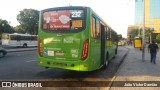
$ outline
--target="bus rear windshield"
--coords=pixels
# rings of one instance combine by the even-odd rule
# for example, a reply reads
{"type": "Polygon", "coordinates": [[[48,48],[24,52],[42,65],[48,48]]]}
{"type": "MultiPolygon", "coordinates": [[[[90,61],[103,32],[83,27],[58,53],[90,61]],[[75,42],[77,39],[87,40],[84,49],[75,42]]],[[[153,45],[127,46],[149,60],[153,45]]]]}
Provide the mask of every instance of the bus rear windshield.
{"type": "Polygon", "coordinates": [[[42,29],[44,30],[55,31],[59,30],[68,31],[66,30],[71,31],[71,30],[73,31],[82,30],[84,27],[84,10],[60,10],[56,11],[48,11],[43,13],[42,16],[43,14],[42,18],[43,16],[42,20],[43,18],[42,25],[42,29]]]}

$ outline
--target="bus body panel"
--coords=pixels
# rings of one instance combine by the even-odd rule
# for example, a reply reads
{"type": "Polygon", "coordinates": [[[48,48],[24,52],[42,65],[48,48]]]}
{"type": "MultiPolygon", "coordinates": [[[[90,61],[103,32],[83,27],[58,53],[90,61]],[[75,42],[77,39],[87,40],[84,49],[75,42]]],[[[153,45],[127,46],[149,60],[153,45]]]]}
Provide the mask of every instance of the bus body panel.
{"type": "MultiPolygon", "coordinates": [[[[41,39],[43,47],[43,57],[48,58],[53,58],[51,59],[60,58],[67,58],[71,60],[74,59],[80,59],[81,55],[80,57],[81,52],[80,47],[82,47],[81,42],[82,39],[80,38],[81,36],[81,34],[77,33],[79,34],[74,34],[74,36],[69,35],[71,34],[66,35],[66,34],[59,36],[57,35],[59,34],[47,34],[46,33],[47,37],[45,37],[42,39],[41,39]]],[[[45,36],[45,33],[44,34],[45,36]]]]}
{"type": "MultiPolygon", "coordinates": [[[[66,35],[60,36],[62,38],[59,38],[59,36],[53,34],[51,34],[51,38],[47,33],[48,37],[49,38],[44,38],[40,36],[39,36],[42,42],[43,42],[42,44],[43,48],[42,49],[43,53],[43,57],[40,57],[39,55],[38,61],[39,59],[39,63],[41,66],[50,67],[54,67],[66,69],[81,71],[86,71],[90,70],[89,64],[91,64],[87,61],[89,61],[89,59],[88,57],[85,61],[81,60],[82,51],[83,45],[85,40],[89,38],[90,37],[86,37],[88,32],[84,31],[77,33],[73,35],[66,35]],[[48,42],[44,41],[46,40],[50,42],[48,42]],[[68,40],[68,41],[65,40],[69,39],[68,40]],[[82,37],[84,38],[81,38],[82,37]]],[[[45,34],[46,33],[42,34],[45,35],[45,34]]]]}

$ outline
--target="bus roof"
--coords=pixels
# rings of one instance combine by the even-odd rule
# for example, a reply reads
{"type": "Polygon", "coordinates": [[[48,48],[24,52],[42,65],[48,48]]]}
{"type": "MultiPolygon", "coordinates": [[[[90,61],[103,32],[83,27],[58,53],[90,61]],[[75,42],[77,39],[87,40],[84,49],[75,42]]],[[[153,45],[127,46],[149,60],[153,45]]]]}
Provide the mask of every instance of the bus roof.
{"type": "Polygon", "coordinates": [[[86,6],[62,6],[64,7],[59,7],[49,8],[41,10],[42,12],[45,11],[49,11],[54,9],[55,10],[59,10],[68,9],[81,8],[90,8],[86,6]]]}

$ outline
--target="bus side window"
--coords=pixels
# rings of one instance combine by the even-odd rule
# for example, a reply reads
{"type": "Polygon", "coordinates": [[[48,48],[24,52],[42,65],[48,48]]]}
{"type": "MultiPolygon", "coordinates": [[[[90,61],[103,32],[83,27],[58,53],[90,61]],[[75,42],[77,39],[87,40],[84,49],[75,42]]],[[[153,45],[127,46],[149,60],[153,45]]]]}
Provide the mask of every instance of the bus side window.
{"type": "Polygon", "coordinates": [[[114,33],[114,42],[118,41],[117,40],[117,35],[115,31],[114,33]]]}
{"type": "Polygon", "coordinates": [[[18,41],[22,40],[21,39],[21,38],[18,34],[16,37],[17,42],[18,41]]]}
{"type": "Polygon", "coordinates": [[[10,39],[13,40],[20,41],[20,37],[16,35],[10,35],[10,39]]]}
{"type": "Polygon", "coordinates": [[[114,37],[113,32],[111,29],[111,34],[110,34],[112,42],[114,39],[113,35],[114,37]]]}
{"type": "Polygon", "coordinates": [[[34,39],[34,37],[32,36],[30,36],[30,41],[33,41],[34,39]]]}
{"type": "Polygon", "coordinates": [[[21,36],[21,40],[25,40],[25,36],[21,36]]]}
{"type": "Polygon", "coordinates": [[[107,29],[108,29],[106,25],[105,30],[105,37],[107,41],[107,29]]]}
{"type": "Polygon", "coordinates": [[[31,36],[31,40],[34,41],[38,40],[37,39],[37,37],[35,36],[31,36]]]}
{"type": "Polygon", "coordinates": [[[97,18],[93,17],[92,18],[92,34],[91,34],[93,38],[94,36],[95,39],[100,38],[100,22],[97,18]]]}
{"type": "Polygon", "coordinates": [[[116,42],[118,42],[118,37],[117,33],[115,33],[116,37],[116,42]]]}
{"type": "Polygon", "coordinates": [[[107,32],[106,36],[107,34],[106,39],[109,40],[110,40],[110,30],[107,26],[106,34],[107,32]]]}
{"type": "Polygon", "coordinates": [[[96,32],[97,34],[96,29],[96,20],[93,16],[92,19],[92,35],[91,33],[92,37],[96,38],[96,32]]]}
{"type": "Polygon", "coordinates": [[[100,28],[101,30],[100,25],[100,21],[98,20],[96,20],[96,32],[97,32],[96,36],[99,40],[100,38],[100,28]]]}
{"type": "Polygon", "coordinates": [[[107,40],[107,27],[105,27],[105,40],[107,40]]]}

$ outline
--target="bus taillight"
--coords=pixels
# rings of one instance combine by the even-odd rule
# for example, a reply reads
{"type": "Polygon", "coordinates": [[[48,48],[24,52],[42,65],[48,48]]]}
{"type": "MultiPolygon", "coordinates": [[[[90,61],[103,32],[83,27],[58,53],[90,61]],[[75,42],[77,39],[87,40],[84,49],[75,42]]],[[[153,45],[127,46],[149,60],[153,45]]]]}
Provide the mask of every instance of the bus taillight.
{"type": "Polygon", "coordinates": [[[83,47],[82,52],[81,60],[85,60],[88,56],[88,52],[89,44],[89,39],[85,40],[83,47]]]}
{"type": "Polygon", "coordinates": [[[43,56],[42,53],[42,43],[39,37],[38,39],[38,52],[41,57],[43,56]]]}

